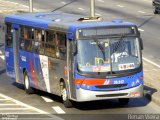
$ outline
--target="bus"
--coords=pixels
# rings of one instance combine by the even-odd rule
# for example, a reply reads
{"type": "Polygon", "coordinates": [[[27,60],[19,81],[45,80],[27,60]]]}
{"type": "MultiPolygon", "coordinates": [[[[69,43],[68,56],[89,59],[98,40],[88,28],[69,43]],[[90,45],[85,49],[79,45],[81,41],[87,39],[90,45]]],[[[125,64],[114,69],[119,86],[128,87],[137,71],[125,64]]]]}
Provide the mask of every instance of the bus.
{"type": "Polygon", "coordinates": [[[154,9],[154,11],[153,9],[154,14],[159,14],[160,12],[160,0],[154,0],[152,1],[152,5],[154,9]]]}
{"type": "Polygon", "coordinates": [[[143,43],[137,25],[128,21],[118,20],[106,21],[98,17],[94,19],[90,18],[83,18],[82,16],[73,14],[57,12],[50,12],[48,13],[25,13],[9,15],[5,17],[5,56],[6,72],[16,83],[23,84],[27,94],[31,94],[36,90],[40,90],[62,97],[63,102],[65,107],[72,107],[74,101],[78,102],[102,100],[113,99],[118,99],[120,103],[127,104],[131,98],[138,98],[143,96],[143,72],[142,57],[143,43]]]}

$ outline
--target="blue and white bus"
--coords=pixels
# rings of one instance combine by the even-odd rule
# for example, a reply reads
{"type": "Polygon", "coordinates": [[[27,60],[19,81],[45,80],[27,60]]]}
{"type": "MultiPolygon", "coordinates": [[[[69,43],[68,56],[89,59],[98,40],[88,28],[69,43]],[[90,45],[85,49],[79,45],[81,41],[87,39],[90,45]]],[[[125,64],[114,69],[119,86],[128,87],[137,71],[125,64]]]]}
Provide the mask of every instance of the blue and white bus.
{"type": "Polygon", "coordinates": [[[30,13],[9,15],[5,17],[5,53],[6,69],[7,75],[14,79],[16,83],[24,84],[24,86],[26,93],[31,94],[36,89],[48,92],[62,97],[65,107],[72,107],[72,101],[76,101],[80,102],[98,100],[117,99],[118,97],[120,103],[127,104],[130,98],[143,97],[143,77],[142,54],[143,44],[137,26],[132,23],[120,20],[114,20],[109,22],[97,19],[95,20],[88,20],[78,15],[64,13],[52,12],[50,13],[30,13]]]}

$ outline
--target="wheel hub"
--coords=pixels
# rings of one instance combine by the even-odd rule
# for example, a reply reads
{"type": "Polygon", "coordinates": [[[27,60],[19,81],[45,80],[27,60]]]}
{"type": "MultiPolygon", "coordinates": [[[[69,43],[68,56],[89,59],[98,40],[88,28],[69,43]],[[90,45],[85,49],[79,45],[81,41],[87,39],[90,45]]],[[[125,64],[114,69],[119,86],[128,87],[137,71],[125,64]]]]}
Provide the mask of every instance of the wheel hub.
{"type": "Polygon", "coordinates": [[[66,101],[67,99],[67,92],[65,88],[63,88],[62,93],[62,97],[63,101],[66,101]]]}
{"type": "Polygon", "coordinates": [[[29,83],[27,75],[25,78],[25,85],[26,89],[29,89],[29,83]]]}

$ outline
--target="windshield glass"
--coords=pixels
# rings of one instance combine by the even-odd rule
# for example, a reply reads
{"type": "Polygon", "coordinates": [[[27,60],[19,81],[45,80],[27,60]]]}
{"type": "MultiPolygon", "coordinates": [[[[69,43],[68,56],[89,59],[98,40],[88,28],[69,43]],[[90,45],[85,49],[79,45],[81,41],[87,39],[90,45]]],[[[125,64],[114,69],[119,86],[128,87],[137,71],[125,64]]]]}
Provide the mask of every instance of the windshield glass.
{"type": "Polygon", "coordinates": [[[115,38],[97,39],[91,38],[83,40],[78,40],[77,44],[78,48],[77,58],[78,68],[81,72],[121,72],[128,71],[132,69],[138,68],[140,65],[140,54],[139,43],[138,38],[132,37],[126,37],[122,38],[115,38]]]}

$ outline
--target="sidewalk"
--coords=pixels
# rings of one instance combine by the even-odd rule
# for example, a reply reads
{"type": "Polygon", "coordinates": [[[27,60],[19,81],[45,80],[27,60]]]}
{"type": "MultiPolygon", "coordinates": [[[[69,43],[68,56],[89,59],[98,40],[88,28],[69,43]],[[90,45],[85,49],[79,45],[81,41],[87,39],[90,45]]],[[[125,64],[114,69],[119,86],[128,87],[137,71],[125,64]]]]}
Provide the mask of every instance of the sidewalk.
{"type": "MultiPolygon", "coordinates": [[[[145,61],[143,61],[144,71],[144,84],[145,82],[144,93],[145,97],[159,105],[160,105],[160,75],[159,77],[160,73],[160,68],[157,67],[145,61]]],[[[3,15],[15,13],[20,12],[27,12],[29,11],[29,7],[28,6],[16,3],[7,1],[5,0],[0,0],[0,24],[2,20],[1,16],[3,15]]],[[[40,10],[34,9],[34,12],[42,11],[46,11],[44,10],[40,10]]],[[[2,43],[5,41],[0,40],[0,43],[2,43]]]]}

